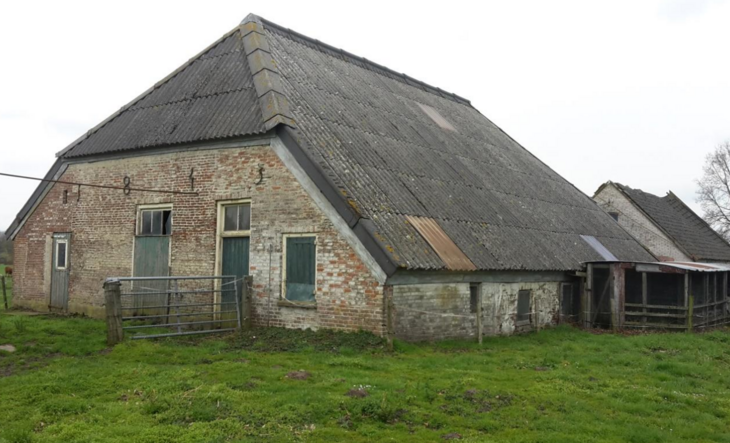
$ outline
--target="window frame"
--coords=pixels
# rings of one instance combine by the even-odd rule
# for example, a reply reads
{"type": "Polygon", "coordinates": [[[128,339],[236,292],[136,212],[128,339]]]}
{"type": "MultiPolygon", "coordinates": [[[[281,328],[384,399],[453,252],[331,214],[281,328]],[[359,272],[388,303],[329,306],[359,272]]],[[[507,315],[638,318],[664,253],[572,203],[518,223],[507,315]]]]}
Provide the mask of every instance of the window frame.
{"type": "Polygon", "coordinates": [[[174,212],[172,203],[167,203],[165,204],[152,204],[138,205],[137,207],[136,226],[135,235],[139,237],[152,237],[169,236],[171,237],[174,230],[174,212]],[[143,213],[149,211],[170,211],[170,232],[167,234],[142,234],[143,220],[143,213]]]}
{"type": "Polygon", "coordinates": [[[240,199],[242,200],[220,201],[217,203],[218,209],[217,213],[218,223],[218,237],[250,237],[251,233],[251,226],[253,219],[253,213],[250,199],[240,199]],[[240,206],[246,204],[249,208],[249,230],[235,230],[225,231],[225,211],[227,207],[236,206],[240,206]]]}
{"type": "Polygon", "coordinates": [[[289,234],[282,234],[281,273],[281,286],[280,301],[290,304],[296,304],[313,305],[317,303],[316,296],[318,292],[318,233],[293,233],[289,234]],[[286,264],[287,260],[287,239],[292,238],[304,238],[309,237],[314,238],[314,283],[314,287],[313,292],[315,300],[310,302],[294,301],[288,300],[286,296],[287,272],[286,264]]]}
{"type": "Polygon", "coordinates": [[[530,289],[519,289],[517,295],[516,306],[517,310],[516,311],[515,324],[518,326],[523,326],[532,324],[533,312],[533,291],[530,289]],[[520,311],[520,295],[526,292],[529,298],[529,302],[526,315],[528,319],[520,319],[521,316],[520,311]]]}
{"type": "Polygon", "coordinates": [[[64,238],[56,238],[55,243],[54,260],[55,270],[66,270],[68,267],[68,239],[64,238]],[[60,243],[65,245],[64,250],[64,266],[58,266],[59,248],[60,243]]]}

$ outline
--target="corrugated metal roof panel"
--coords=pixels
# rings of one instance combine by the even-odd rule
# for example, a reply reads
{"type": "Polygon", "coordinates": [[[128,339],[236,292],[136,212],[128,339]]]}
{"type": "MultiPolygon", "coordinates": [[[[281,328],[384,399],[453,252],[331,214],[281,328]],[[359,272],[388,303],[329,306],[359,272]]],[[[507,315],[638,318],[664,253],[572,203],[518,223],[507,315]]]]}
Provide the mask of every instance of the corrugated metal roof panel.
{"type": "Polygon", "coordinates": [[[477,270],[475,265],[443,230],[435,220],[424,217],[407,216],[407,219],[425,239],[443,261],[448,269],[462,271],[477,270]]]}
{"type": "Polygon", "coordinates": [[[265,132],[263,120],[250,69],[242,49],[240,32],[234,32],[202,55],[186,64],[181,70],[146,94],[128,105],[103,125],[75,144],[62,156],[69,158],[208,140],[214,140],[265,132]]]}

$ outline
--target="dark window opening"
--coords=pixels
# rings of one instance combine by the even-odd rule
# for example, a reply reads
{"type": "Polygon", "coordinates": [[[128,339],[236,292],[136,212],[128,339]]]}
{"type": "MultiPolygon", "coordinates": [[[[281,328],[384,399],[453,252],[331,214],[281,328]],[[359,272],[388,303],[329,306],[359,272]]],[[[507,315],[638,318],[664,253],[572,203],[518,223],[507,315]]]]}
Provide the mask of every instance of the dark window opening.
{"type": "Polygon", "coordinates": [[[285,296],[287,300],[301,302],[315,302],[316,254],[316,238],[312,236],[308,237],[289,237],[285,239],[286,256],[285,261],[286,270],[285,275],[285,296]]]}
{"type": "Polygon", "coordinates": [[[643,274],[632,269],[626,269],[625,274],[625,286],[626,290],[625,299],[626,303],[637,304],[643,304],[643,274]]]}
{"type": "Polygon", "coordinates": [[[618,222],[619,220],[619,213],[617,212],[608,212],[608,213],[614,220],[618,222]]]}
{"type": "Polygon", "coordinates": [[[66,267],[66,252],[67,244],[64,242],[57,242],[56,261],[56,266],[58,269],[62,269],[66,267]]]}
{"type": "Polygon", "coordinates": [[[245,231],[250,230],[250,204],[240,204],[238,205],[229,205],[224,207],[224,231],[245,231]]]}
{"type": "Polygon", "coordinates": [[[479,289],[479,285],[477,284],[470,284],[470,312],[472,313],[476,313],[477,311],[478,305],[479,289]]]}
{"type": "Polygon", "coordinates": [[[171,235],[172,224],[172,211],[168,209],[159,209],[155,210],[141,210],[141,224],[139,232],[139,235],[156,235],[167,236],[171,235]]]}
{"type": "Polygon", "coordinates": [[[530,321],[530,317],[531,295],[532,295],[531,290],[521,290],[518,292],[517,309],[517,323],[527,323],[530,321]]]}

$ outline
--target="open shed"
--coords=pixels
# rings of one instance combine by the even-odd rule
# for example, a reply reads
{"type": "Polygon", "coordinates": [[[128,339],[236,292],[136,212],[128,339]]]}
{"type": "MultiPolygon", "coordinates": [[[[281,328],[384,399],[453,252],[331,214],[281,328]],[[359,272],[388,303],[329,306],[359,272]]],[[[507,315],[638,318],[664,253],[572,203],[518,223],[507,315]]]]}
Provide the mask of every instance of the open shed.
{"type": "Polygon", "coordinates": [[[587,263],[586,289],[583,298],[583,325],[589,328],[620,328],[702,329],[726,324],[730,318],[728,311],[728,274],[730,266],[726,264],[675,262],[635,262],[605,261],[587,263]]]}

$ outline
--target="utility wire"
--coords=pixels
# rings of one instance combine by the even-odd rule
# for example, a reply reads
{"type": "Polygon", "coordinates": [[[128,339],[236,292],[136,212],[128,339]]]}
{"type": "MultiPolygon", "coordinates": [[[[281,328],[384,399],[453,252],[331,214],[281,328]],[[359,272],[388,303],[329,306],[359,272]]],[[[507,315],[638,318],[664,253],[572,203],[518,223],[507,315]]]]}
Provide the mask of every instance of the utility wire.
{"type": "Polygon", "coordinates": [[[197,196],[199,193],[192,191],[182,191],[162,190],[146,188],[138,188],[122,186],[105,185],[64,181],[18,175],[0,172],[0,176],[4,176],[14,178],[56,183],[99,188],[108,189],[114,189],[128,191],[148,192],[169,194],[192,195],[197,196]]]}

